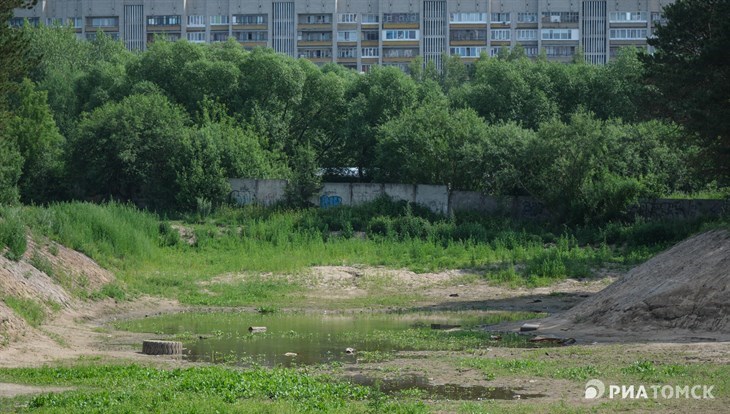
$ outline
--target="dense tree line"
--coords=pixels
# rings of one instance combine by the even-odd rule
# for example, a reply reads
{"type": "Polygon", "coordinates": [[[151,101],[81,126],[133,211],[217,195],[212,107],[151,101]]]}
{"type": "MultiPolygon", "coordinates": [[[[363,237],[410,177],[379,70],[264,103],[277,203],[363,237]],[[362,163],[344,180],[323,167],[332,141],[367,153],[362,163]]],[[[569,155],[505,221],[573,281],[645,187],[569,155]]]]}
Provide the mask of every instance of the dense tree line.
{"type": "Polygon", "coordinates": [[[659,81],[673,58],[661,53],[648,59],[633,49],[624,49],[606,66],[550,63],[544,58],[529,60],[519,48],[494,58],[484,56],[468,68],[456,57],[447,57],[443,74],[415,61],[409,76],[394,68],[382,67],[362,75],[331,63],[320,68],[306,60],[289,58],[266,49],[246,51],[234,41],[213,45],[157,40],[144,53],[128,53],[121,44],[101,35],[91,42],[79,41],[69,29],[41,27],[12,31],[5,27],[2,32],[25,39],[24,62],[35,62],[24,72],[4,72],[15,77],[2,80],[3,90],[3,141],[0,145],[0,201],[46,202],[71,198],[133,200],[155,209],[185,210],[193,207],[198,196],[222,203],[229,192],[228,177],[289,178],[294,184],[290,191],[291,200],[302,202],[316,187],[318,169],[357,168],[357,180],[445,184],[451,189],[478,190],[497,195],[530,194],[547,204],[562,219],[569,222],[612,218],[637,198],[696,191],[713,184],[725,185],[723,174],[700,174],[696,160],[709,146],[691,136],[727,137],[724,130],[698,132],[693,123],[685,124],[669,101],[655,102],[666,86],[659,81]]]}

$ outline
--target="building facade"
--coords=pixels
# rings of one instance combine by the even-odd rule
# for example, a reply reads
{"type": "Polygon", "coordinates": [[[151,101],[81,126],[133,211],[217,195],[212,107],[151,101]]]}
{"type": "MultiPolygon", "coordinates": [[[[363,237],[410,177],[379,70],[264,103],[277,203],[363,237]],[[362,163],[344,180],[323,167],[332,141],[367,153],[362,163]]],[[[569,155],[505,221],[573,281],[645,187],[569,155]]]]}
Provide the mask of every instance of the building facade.
{"type": "Polygon", "coordinates": [[[536,57],[543,51],[549,60],[570,61],[581,49],[588,63],[604,64],[614,57],[619,48],[629,45],[647,48],[647,39],[661,18],[662,8],[674,0],[344,0],[307,0],[285,1],[257,0],[40,0],[32,10],[17,10],[10,24],[19,26],[27,18],[30,24],[72,25],[80,38],[93,39],[99,30],[124,42],[129,50],[142,50],[160,34],[172,40],[185,39],[191,42],[221,42],[234,38],[246,48],[264,46],[294,57],[306,58],[318,64],[334,62],[365,73],[374,65],[390,65],[405,69],[415,57],[422,56],[424,62],[433,61],[440,70],[444,54],[459,55],[465,63],[474,62],[483,52],[494,57],[504,48],[510,49],[520,45],[528,56],[536,57]]]}

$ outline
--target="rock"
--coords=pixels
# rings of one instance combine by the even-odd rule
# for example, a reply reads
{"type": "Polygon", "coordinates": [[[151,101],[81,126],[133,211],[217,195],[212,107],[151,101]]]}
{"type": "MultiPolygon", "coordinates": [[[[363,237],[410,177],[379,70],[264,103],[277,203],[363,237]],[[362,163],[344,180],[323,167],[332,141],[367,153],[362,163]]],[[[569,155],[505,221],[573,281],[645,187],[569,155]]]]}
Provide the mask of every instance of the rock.
{"type": "Polygon", "coordinates": [[[449,294],[449,297],[459,297],[459,294],[455,293],[451,293],[453,294],[449,294]]]}
{"type": "Polygon", "coordinates": [[[539,328],[540,324],[538,323],[524,323],[520,328],[520,332],[524,332],[537,330],[539,328]]]}
{"type": "Polygon", "coordinates": [[[288,352],[284,354],[284,356],[291,357],[295,357],[299,354],[292,352],[288,352]]]}
{"type": "Polygon", "coordinates": [[[355,353],[355,349],[350,347],[349,347],[345,349],[345,353],[350,355],[355,353]]]}
{"type": "Polygon", "coordinates": [[[267,331],[267,327],[256,326],[252,326],[248,328],[249,332],[254,333],[262,333],[267,331]]]}

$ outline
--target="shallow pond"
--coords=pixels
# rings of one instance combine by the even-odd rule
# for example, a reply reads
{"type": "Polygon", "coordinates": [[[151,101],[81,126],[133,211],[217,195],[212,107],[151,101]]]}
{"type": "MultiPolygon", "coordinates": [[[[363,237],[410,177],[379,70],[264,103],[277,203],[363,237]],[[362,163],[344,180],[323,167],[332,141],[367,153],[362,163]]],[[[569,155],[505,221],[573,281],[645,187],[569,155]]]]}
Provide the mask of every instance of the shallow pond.
{"type": "Polygon", "coordinates": [[[409,394],[432,399],[467,400],[482,400],[495,399],[502,400],[525,399],[544,397],[544,394],[532,394],[524,393],[517,389],[501,387],[469,386],[464,386],[456,384],[450,384],[432,385],[426,377],[417,375],[409,375],[401,376],[395,379],[377,379],[364,375],[356,375],[348,378],[351,383],[373,387],[387,394],[409,394]]]}
{"type": "MultiPolygon", "coordinates": [[[[480,330],[470,331],[469,327],[526,317],[522,314],[510,312],[486,312],[481,314],[456,312],[417,314],[370,314],[340,315],[292,313],[259,314],[249,312],[201,313],[186,312],[117,323],[116,328],[138,332],[145,332],[182,341],[185,348],[185,358],[191,361],[224,362],[243,365],[284,366],[307,365],[334,362],[350,363],[387,359],[390,352],[404,350],[447,350],[472,349],[503,344],[490,343],[490,334],[480,330]],[[465,330],[455,331],[432,329],[435,324],[444,327],[461,325],[465,330]],[[263,326],[267,328],[264,333],[249,333],[250,326],[263,326]],[[348,354],[345,348],[355,348],[355,353],[348,354]]],[[[524,337],[509,338],[513,346],[532,346],[524,337]]]]}

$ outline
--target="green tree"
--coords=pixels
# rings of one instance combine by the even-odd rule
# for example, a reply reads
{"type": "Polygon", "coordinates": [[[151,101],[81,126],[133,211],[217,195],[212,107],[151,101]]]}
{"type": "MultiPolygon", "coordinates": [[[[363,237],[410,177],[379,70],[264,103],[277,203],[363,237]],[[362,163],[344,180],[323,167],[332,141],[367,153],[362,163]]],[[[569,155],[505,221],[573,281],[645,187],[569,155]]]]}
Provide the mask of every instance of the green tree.
{"type": "Polygon", "coordinates": [[[600,222],[619,217],[627,207],[638,200],[644,190],[638,178],[628,175],[621,169],[621,153],[619,149],[623,144],[625,133],[621,124],[613,121],[605,122],[597,119],[590,113],[580,112],[573,115],[569,123],[554,120],[541,125],[534,140],[530,141],[524,151],[519,168],[522,172],[521,184],[527,192],[545,204],[559,221],[572,225],[595,221],[600,222]]]}
{"type": "Polygon", "coordinates": [[[398,117],[401,112],[415,105],[417,101],[418,88],[413,79],[395,67],[376,67],[356,80],[346,95],[349,104],[346,128],[347,140],[346,147],[350,157],[351,166],[357,167],[360,178],[365,178],[366,170],[372,166],[375,156],[376,135],[378,127],[391,119],[398,117]]]}
{"type": "Polygon", "coordinates": [[[7,134],[10,142],[15,145],[23,159],[21,176],[18,184],[22,201],[27,202],[47,202],[60,197],[63,193],[61,176],[63,167],[62,162],[62,153],[65,140],[60,134],[48,106],[46,92],[37,90],[34,84],[26,78],[20,85],[18,90],[12,94],[11,106],[13,113],[8,123],[7,134]]]}
{"type": "Polygon", "coordinates": [[[17,88],[18,84],[28,73],[32,69],[34,62],[30,53],[29,40],[24,31],[11,28],[7,23],[12,17],[15,8],[24,7],[30,8],[35,5],[36,0],[2,0],[0,4],[0,157],[0,203],[13,203],[18,201],[19,193],[17,185],[21,175],[23,160],[16,145],[10,138],[8,130],[8,125],[13,115],[7,111],[10,95],[17,88]]]}
{"type": "Polygon", "coordinates": [[[465,155],[462,168],[471,171],[475,184],[474,190],[478,190],[488,194],[497,195],[526,195],[523,183],[523,158],[526,152],[526,148],[536,139],[536,134],[533,130],[524,128],[514,122],[507,122],[497,124],[488,125],[484,134],[464,146],[463,151],[465,155]]]}
{"type": "Polygon", "coordinates": [[[667,22],[658,26],[654,36],[648,43],[655,48],[655,53],[644,58],[647,68],[645,80],[655,88],[654,107],[660,114],[674,120],[697,134],[702,151],[697,161],[703,163],[705,172],[716,178],[724,185],[728,185],[730,176],[730,55],[727,51],[727,46],[730,42],[730,0],[679,0],[663,8],[667,22]]]}
{"type": "Polygon", "coordinates": [[[231,192],[228,178],[286,178],[288,174],[285,161],[263,148],[259,138],[251,129],[245,129],[237,126],[233,118],[227,115],[225,109],[207,99],[203,104],[202,126],[190,128],[181,139],[181,148],[180,164],[175,167],[176,175],[175,183],[179,188],[176,198],[178,208],[191,210],[194,206],[197,198],[202,197],[215,203],[223,203],[231,192]]]}
{"type": "Polygon", "coordinates": [[[316,162],[316,154],[312,148],[308,145],[299,145],[295,150],[291,164],[292,174],[290,179],[287,184],[285,192],[287,203],[295,207],[308,207],[312,205],[310,198],[321,189],[321,178],[318,172],[319,168],[316,162]]]}
{"type": "Polygon", "coordinates": [[[477,184],[478,176],[471,175],[475,170],[466,167],[465,159],[468,154],[465,150],[470,143],[485,135],[486,129],[484,121],[471,109],[462,109],[450,111],[445,101],[435,101],[406,110],[401,116],[392,119],[381,126],[378,132],[377,157],[375,163],[375,177],[378,181],[393,182],[443,184],[452,189],[473,189],[477,184]]]}
{"type": "Polygon", "coordinates": [[[475,72],[473,86],[467,90],[469,94],[464,97],[468,105],[474,109],[489,122],[494,123],[501,121],[514,121],[530,128],[535,128],[542,122],[550,119],[557,114],[557,106],[546,91],[550,91],[551,85],[546,84],[550,81],[536,64],[526,59],[512,60],[490,58],[483,55],[475,64],[475,72]]]}
{"type": "Polygon", "coordinates": [[[81,196],[141,201],[154,208],[174,209],[179,187],[176,180],[179,166],[185,161],[183,142],[189,120],[185,112],[160,95],[132,95],[119,102],[109,102],[83,117],[79,124],[77,133],[71,141],[69,161],[72,177],[79,188],[81,196]]]}
{"type": "Polygon", "coordinates": [[[14,204],[18,202],[19,198],[18,184],[22,171],[22,166],[23,160],[18,150],[14,144],[0,136],[0,205],[5,204],[14,204]]]}

